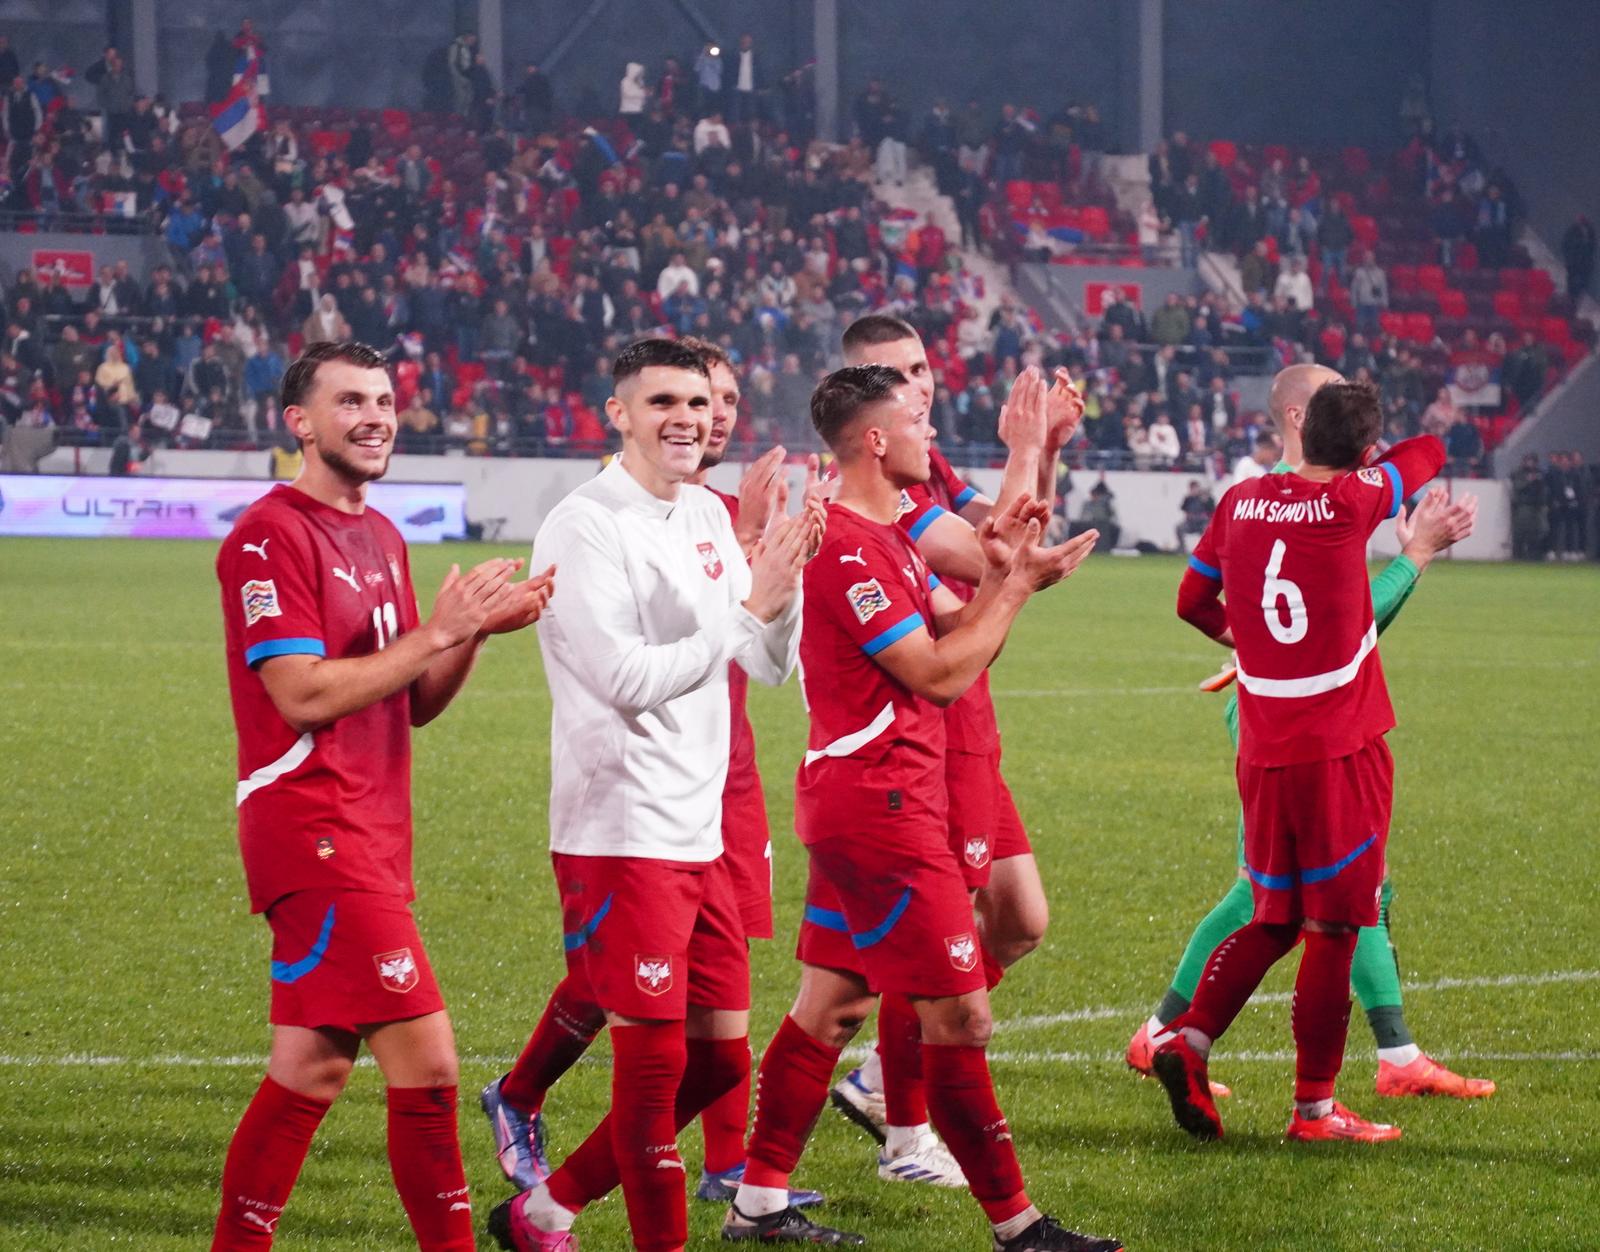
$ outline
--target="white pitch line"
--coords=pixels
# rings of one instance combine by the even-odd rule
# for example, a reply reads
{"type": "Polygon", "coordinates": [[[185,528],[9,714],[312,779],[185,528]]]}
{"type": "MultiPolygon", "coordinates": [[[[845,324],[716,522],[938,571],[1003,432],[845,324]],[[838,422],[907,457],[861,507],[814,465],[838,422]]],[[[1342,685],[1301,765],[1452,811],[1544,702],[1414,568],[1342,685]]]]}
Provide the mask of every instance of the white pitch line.
{"type": "MultiPolygon", "coordinates": [[[[1406,985],[1402,990],[1406,993],[1476,988],[1537,986],[1559,983],[1586,982],[1600,980],[1600,970],[1574,970],[1531,974],[1512,974],[1466,977],[1448,977],[1406,985]]],[[[1061,1013],[997,1019],[995,1026],[996,1032],[1042,1028],[1061,1024],[1122,1018],[1132,1019],[1148,1014],[1148,1005],[1122,1008],[1098,1007],[1066,1011],[1061,1013]]],[[[1279,1004],[1291,1001],[1291,993],[1269,993],[1252,996],[1250,1004],[1279,1004]]]]}
{"type": "MultiPolygon", "coordinates": [[[[0,1055],[0,1068],[27,1068],[244,1069],[255,1070],[265,1068],[266,1056],[233,1056],[205,1057],[174,1055],[144,1058],[73,1053],[53,1056],[0,1055]]],[[[1600,1061],[1600,1051],[1507,1051],[1463,1050],[1431,1052],[1435,1060],[1452,1061],[1586,1063],[1600,1061]]],[[[989,1061],[1002,1064],[1125,1065],[1122,1051],[1097,1052],[1079,1051],[1000,1051],[989,1052],[989,1061]]],[[[1218,1058],[1224,1062],[1257,1063],[1288,1063],[1296,1059],[1293,1050],[1230,1052],[1219,1049],[1218,1058]]],[[[514,1056],[461,1056],[460,1063],[469,1067],[503,1068],[515,1062],[514,1056]]],[[[862,1060],[869,1049],[857,1044],[845,1052],[846,1059],[862,1060]]],[[[363,1055],[356,1063],[358,1067],[372,1067],[372,1057],[363,1055]]]]}
{"type": "MultiPolygon", "coordinates": [[[[241,1055],[204,1057],[177,1054],[140,1058],[82,1053],[65,1053],[54,1056],[0,1054],[0,1068],[108,1068],[125,1067],[147,1069],[203,1068],[262,1068],[266,1057],[241,1055]]],[[[1405,992],[1535,986],[1600,980],[1600,970],[1575,970],[1528,974],[1508,974],[1436,979],[1406,986],[1405,992]]],[[[1093,1007],[1055,1014],[998,1020],[995,1031],[1021,1030],[1077,1022],[1132,1018],[1146,1011],[1140,1007],[1119,1008],[1093,1007]]],[[[1458,1060],[1552,1062],[1588,1062],[1600,1060],[1600,1051],[1502,1052],[1464,1050],[1432,1053],[1439,1060],[1458,1060]]],[[[996,1051],[989,1054],[992,1061],[1005,1063],[1120,1064],[1124,1060],[1122,1052],[1052,1051],[996,1051]]],[[[1295,1059],[1291,1051],[1223,1053],[1229,1061],[1276,1063],[1295,1059]]],[[[461,1056],[461,1064],[502,1068],[515,1062],[514,1056],[461,1056]]],[[[1286,1003],[1291,997],[1283,992],[1253,997],[1252,1003],[1286,1003]]],[[[866,1045],[857,1044],[846,1050],[846,1058],[860,1059],[866,1055],[866,1045]]],[[[364,1067],[372,1064],[370,1056],[362,1056],[356,1063],[364,1067]]]]}

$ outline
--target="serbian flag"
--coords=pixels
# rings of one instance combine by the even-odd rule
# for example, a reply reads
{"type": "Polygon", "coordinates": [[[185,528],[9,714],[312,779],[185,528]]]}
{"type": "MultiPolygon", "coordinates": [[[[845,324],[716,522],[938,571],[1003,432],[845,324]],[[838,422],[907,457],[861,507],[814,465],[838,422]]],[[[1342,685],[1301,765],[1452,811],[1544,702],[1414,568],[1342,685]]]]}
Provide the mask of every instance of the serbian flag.
{"type": "Polygon", "coordinates": [[[74,73],[71,68],[65,66],[29,80],[28,87],[38,101],[41,111],[47,119],[67,105],[67,90],[72,84],[74,73]]]}
{"type": "Polygon", "coordinates": [[[227,96],[220,102],[211,106],[212,124],[227,150],[235,150],[246,142],[256,133],[265,129],[264,111],[261,102],[260,58],[253,49],[241,50],[242,68],[236,68],[234,82],[227,96]]]}

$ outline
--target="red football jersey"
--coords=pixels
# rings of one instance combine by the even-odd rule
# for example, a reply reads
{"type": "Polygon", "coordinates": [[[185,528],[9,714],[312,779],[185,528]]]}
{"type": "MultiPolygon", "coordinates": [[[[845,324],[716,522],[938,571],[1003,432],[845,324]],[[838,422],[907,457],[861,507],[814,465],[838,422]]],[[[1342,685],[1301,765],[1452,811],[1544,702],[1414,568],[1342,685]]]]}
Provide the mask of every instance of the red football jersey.
{"type": "MultiPolygon", "coordinates": [[[[736,786],[735,779],[747,777],[756,765],[755,739],[747,711],[748,676],[737,662],[730,662],[728,668],[728,681],[731,710],[731,739],[727,786],[736,786]]],[[[736,529],[739,515],[739,504],[736,496],[711,488],[712,492],[723,502],[736,529]]]]}
{"type": "MultiPolygon", "coordinates": [[[[936,447],[929,450],[932,474],[928,482],[907,489],[902,498],[902,510],[897,523],[914,543],[931,522],[944,512],[958,512],[978,494],[976,489],[965,483],[936,447]]],[[[986,755],[996,750],[1000,740],[997,721],[990,691],[988,670],[985,670],[966,692],[944,710],[948,750],[986,755]]],[[[949,579],[944,584],[963,600],[971,600],[976,593],[975,589],[957,580],[949,579]]]]}
{"type": "Polygon", "coordinates": [[[1279,766],[1347,756],[1393,727],[1394,718],[1379,657],[1366,560],[1367,540],[1380,521],[1395,515],[1405,497],[1436,475],[1444,459],[1439,441],[1428,437],[1399,444],[1382,463],[1318,483],[1294,474],[1269,475],[1240,482],[1227,491],[1189,561],[1193,572],[1220,583],[1238,660],[1241,761],[1256,766],[1279,766]]]}
{"type": "Polygon", "coordinates": [[[944,722],[938,706],[912,692],[872,658],[919,627],[933,629],[930,585],[937,585],[919,554],[896,527],[880,524],[838,504],[829,504],[827,534],[820,552],[806,565],[800,660],[802,687],[810,720],[808,749],[797,774],[796,828],[806,843],[840,833],[840,818],[859,814],[869,792],[881,809],[886,793],[899,793],[890,803],[945,813],[944,722]]]}
{"type": "Polygon", "coordinates": [[[371,654],[419,623],[404,540],[392,522],[370,507],[357,517],[329,507],[288,485],[278,485],[242,513],[217,555],[231,697],[239,747],[239,835],[253,912],[263,911],[285,893],[312,887],[343,886],[413,896],[409,689],[323,727],[300,735],[281,718],[255,668],[270,657],[293,654],[343,659],[371,654]]]}

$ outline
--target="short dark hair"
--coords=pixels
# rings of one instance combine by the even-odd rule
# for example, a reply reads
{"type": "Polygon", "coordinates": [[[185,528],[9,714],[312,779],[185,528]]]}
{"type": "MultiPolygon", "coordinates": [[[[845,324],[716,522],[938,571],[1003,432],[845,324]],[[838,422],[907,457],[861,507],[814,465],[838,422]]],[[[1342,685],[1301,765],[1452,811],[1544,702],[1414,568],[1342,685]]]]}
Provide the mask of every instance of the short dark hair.
{"type": "Polygon", "coordinates": [[[897,368],[879,365],[859,365],[844,367],[826,376],[813,392],[810,403],[812,423],[824,442],[836,451],[842,433],[866,406],[890,399],[895,388],[906,384],[908,380],[897,368]]]}
{"type": "Polygon", "coordinates": [[[641,373],[645,368],[660,367],[681,369],[707,376],[709,371],[700,353],[678,341],[664,338],[654,337],[634,341],[617,354],[611,371],[614,384],[641,373]]]}
{"type": "Polygon", "coordinates": [[[848,326],[842,335],[842,348],[847,353],[871,346],[919,337],[917,330],[907,321],[897,316],[876,313],[862,316],[848,326]]]}
{"type": "Polygon", "coordinates": [[[1377,389],[1369,383],[1329,382],[1318,388],[1308,403],[1301,433],[1304,458],[1308,463],[1327,468],[1350,469],[1359,465],[1366,452],[1380,437],[1383,427],[1381,400],[1377,389]]]}
{"type": "Polygon", "coordinates": [[[368,369],[388,369],[387,359],[382,352],[366,344],[352,340],[339,341],[320,341],[309,344],[287,368],[280,387],[280,407],[301,406],[311,391],[317,371],[321,364],[330,361],[341,361],[368,369]]]}
{"type": "Polygon", "coordinates": [[[731,359],[726,351],[718,344],[696,336],[683,336],[677,342],[693,351],[700,357],[708,372],[713,365],[720,365],[732,371],[734,367],[731,359]]]}

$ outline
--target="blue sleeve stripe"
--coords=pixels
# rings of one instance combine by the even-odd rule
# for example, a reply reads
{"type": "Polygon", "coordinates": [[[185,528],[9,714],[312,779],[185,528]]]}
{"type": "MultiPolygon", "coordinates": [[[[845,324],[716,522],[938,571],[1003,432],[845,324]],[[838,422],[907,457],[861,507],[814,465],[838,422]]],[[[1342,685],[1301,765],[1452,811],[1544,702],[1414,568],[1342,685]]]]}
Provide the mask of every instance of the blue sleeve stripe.
{"type": "Polygon", "coordinates": [[[916,630],[925,626],[924,620],[920,612],[915,612],[886,629],[862,645],[863,652],[870,656],[876,654],[916,630]]]}
{"type": "Polygon", "coordinates": [[[941,506],[933,505],[912,524],[907,533],[909,537],[914,543],[933,521],[947,512],[941,506]]]}
{"type": "Polygon", "coordinates": [[[1393,498],[1390,510],[1387,516],[1392,519],[1397,516],[1404,499],[1404,491],[1403,484],[1399,471],[1392,462],[1380,462],[1380,467],[1388,477],[1390,482],[1393,498]]]}
{"type": "Polygon", "coordinates": [[[325,658],[326,652],[324,643],[321,639],[310,637],[291,637],[263,641],[253,645],[245,651],[246,665],[253,666],[263,660],[282,655],[308,655],[325,658]]]}
{"type": "Polygon", "coordinates": [[[934,574],[930,572],[928,576],[928,585],[930,590],[935,589],[942,586],[940,579],[934,574]]]}
{"type": "Polygon", "coordinates": [[[958,510],[963,508],[979,494],[976,488],[968,484],[963,489],[953,500],[954,507],[958,510]]]}
{"type": "Polygon", "coordinates": [[[1191,555],[1188,559],[1188,564],[1190,568],[1210,579],[1221,582],[1221,575],[1220,570],[1206,563],[1191,555]]]}

